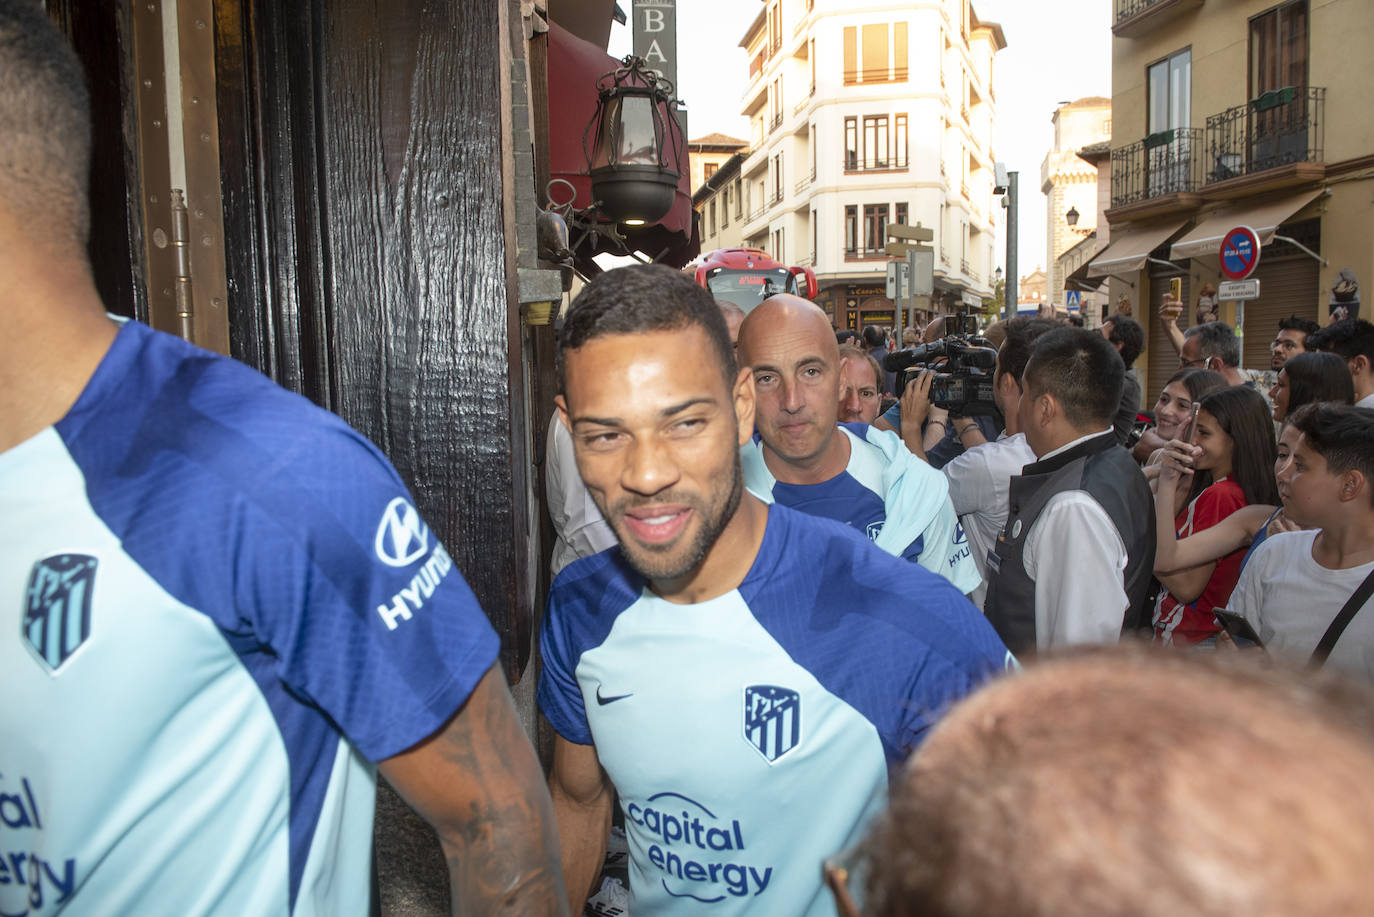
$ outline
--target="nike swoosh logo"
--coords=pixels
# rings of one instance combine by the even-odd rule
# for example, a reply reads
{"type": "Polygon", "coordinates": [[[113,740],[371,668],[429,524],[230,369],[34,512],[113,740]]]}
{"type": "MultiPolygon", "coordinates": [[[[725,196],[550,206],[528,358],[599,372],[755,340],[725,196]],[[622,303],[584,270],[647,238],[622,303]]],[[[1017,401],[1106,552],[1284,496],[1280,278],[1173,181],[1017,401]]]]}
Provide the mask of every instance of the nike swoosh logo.
{"type": "Polygon", "coordinates": [[[608,697],[603,697],[601,693],[601,687],[599,684],[596,691],[596,698],[598,705],[603,706],[633,696],[632,693],[608,697]]]}

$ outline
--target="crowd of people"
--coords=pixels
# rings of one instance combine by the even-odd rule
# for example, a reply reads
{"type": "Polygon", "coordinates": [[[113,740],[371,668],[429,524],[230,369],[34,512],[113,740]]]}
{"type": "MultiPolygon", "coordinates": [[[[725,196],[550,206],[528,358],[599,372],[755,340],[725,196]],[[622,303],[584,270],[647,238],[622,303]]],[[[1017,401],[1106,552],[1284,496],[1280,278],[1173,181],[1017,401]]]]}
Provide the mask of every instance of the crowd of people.
{"type": "MultiPolygon", "coordinates": [[[[88,263],[90,114],[81,67],[38,3],[0,0],[0,382],[0,513],[8,524],[0,576],[10,586],[0,646],[0,913],[359,914],[370,911],[373,806],[378,772],[436,830],[458,914],[578,914],[597,885],[614,821],[627,839],[631,915],[1358,913],[1367,905],[1365,870],[1374,849],[1374,618],[1374,325],[1352,318],[1321,328],[1286,321],[1275,338],[1272,392],[1243,376],[1233,329],[1216,321],[1178,332],[1179,365],[1142,432],[1131,366],[1144,347],[1140,325],[1123,315],[1095,330],[1041,318],[1013,318],[983,331],[987,401],[950,403],[928,362],[899,374],[877,329],[842,342],[823,310],[798,296],[772,296],[748,313],[718,304],[686,274],[647,264],[595,277],[565,310],[558,340],[561,392],[549,430],[549,509],[560,535],[539,646],[538,706],[557,735],[548,761],[535,755],[497,662],[498,640],[462,575],[382,453],[338,419],[237,363],[105,312],[88,263]]],[[[941,341],[954,324],[936,320],[901,346],[941,341]]]]}

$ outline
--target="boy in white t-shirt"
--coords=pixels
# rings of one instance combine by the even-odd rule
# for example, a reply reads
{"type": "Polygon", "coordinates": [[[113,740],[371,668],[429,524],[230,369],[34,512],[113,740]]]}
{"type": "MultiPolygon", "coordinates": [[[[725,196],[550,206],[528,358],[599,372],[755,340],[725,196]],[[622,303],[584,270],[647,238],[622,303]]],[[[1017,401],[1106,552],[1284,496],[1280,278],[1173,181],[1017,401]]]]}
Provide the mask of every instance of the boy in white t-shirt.
{"type": "MultiPolygon", "coordinates": [[[[1313,530],[1275,535],[1259,546],[1244,569],[1230,600],[1231,609],[1251,621],[1268,651],[1300,663],[1309,659],[1334,618],[1374,568],[1374,410],[1334,404],[1318,404],[1302,409],[1291,422],[1302,434],[1288,463],[1278,472],[1278,484],[1288,518],[1313,530]]],[[[1374,600],[1357,612],[1333,647],[1327,661],[1340,670],[1374,681],[1374,600]]]]}

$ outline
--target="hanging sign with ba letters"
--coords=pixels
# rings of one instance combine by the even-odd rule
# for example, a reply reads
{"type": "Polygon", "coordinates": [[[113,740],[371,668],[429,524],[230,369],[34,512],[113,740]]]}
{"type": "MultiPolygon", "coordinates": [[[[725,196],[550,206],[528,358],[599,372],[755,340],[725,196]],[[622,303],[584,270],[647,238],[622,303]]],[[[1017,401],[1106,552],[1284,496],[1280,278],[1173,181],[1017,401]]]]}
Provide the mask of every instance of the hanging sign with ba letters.
{"type": "Polygon", "coordinates": [[[1233,281],[1245,279],[1253,272],[1259,263],[1261,246],[1257,235],[1253,229],[1247,226],[1237,226],[1228,231],[1223,237],[1220,250],[1220,268],[1223,275],[1233,281]]]}

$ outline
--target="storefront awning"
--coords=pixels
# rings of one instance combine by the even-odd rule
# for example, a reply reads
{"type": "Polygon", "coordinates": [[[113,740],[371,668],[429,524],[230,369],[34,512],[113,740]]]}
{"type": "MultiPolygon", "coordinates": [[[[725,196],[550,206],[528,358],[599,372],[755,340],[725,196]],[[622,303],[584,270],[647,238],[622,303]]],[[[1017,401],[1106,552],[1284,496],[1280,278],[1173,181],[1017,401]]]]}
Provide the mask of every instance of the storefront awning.
{"type": "Polygon", "coordinates": [[[1086,276],[1090,278],[1105,277],[1109,275],[1129,276],[1138,272],[1145,266],[1151,253],[1182,229],[1188,220],[1178,218],[1127,229],[1113,228],[1110,243],[1087,264],[1086,276]]]}
{"type": "Polygon", "coordinates": [[[1322,188],[1259,203],[1248,201],[1236,203],[1207,214],[1195,228],[1173,245],[1170,256],[1174,260],[1218,256],[1224,235],[1237,226],[1248,226],[1255,231],[1262,246],[1271,242],[1279,226],[1325,192],[1322,188]]]}
{"type": "Polygon", "coordinates": [[[1095,292],[1100,290],[1104,281],[1100,279],[1094,280],[1087,275],[1092,262],[1092,258],[1088,261],[1081,265],[1066,278],[1065,285],[1066,289],[1075,290],[1082,292],[1095,292]]]}
{"type": "MultiPolygon", "coordinates": [[[[584,133],[597,108],[597,79],[621,64],[596,45],[581,39],[550,20],[548,36],[548,105],[550,178],[567,180],[575,190],[574,209],[586,208],[593,200],[583,140],[584,133]]],[[[689,169],[682,168],[672,208],[658,223],[635,228],[622,227],[628,247],[674,267],[682,267],[698,254],[700,243],[694,224],[689,169]]],[[[604,236],[596,234],[585,237],[584,249],[573,253],[582,266],[596,253],[606,249],[604,236]]],[[[566,189],[556,190],[551,197],[561,202],[568,198],[566,189]]],[[[685,140],[681,159],[686,165],[687,155],[685,140]]]]}

